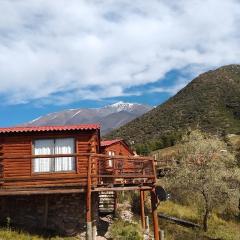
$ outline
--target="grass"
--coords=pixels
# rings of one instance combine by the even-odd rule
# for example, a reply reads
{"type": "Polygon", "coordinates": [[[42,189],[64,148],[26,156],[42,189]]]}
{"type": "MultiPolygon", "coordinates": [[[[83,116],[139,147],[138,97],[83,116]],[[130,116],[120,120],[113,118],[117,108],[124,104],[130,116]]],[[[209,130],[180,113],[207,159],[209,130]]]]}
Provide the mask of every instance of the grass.
{"type": "MultiPolygon", "coordinates": [[[[206,239],[236,240],[240,240],[240,222],[228,221],[222,219],[213,213],[209,220],[209,230],[206,234],[201,230],[195,230],[176,225],[171,223],[164,220],[160,220],[160,228],[165,229],[166,240],[193,240],[206,239]]],[[[198,212],[194,207],[185,206],[169,201],[162,203],[159,207],[159,212],[162,212],[166,214],[201,224],[201,218],[198,212]]]]}
{"type": "Polygon", "coordinates": [[[230,221],[225,221],[215,215],[213,215],[209,222],[209,233],[206,235],[214,239],[235,240],[240,240],[240,223],[238,223],[230,221]]]}
{"type": "Polygon", "coordinates": [[[20,231],[20,232],[13,230],[5,228],[1,228],[3,229],[0,229],[0,240],[46,240],[44,239],[53,240],[75,240],[80,238],[72,237],[64,237],[66,238],[58,237],[51,237],[45,238],[37,235],[33,235],[25,232],[20,231]]]}
{"type": "Polygon", "coordinates": [[[200,222],[199,221],[199,214],[197,210],[189,207],[190,206],[185,206],[175,203],[171,201],[168,201],[161,203],[158,209],[159,209],[159,211],[175,217],[182,218],[183,218],[186,220],[192,221],[196,223],[200,222]]]}
{"type": "Polygon", "coordinates": [[[120,220],[115,220],[117,221],[114,221],[110,228],[110,235],[112,239],[117,240],[143,240],[141,228],[139,224],[137,223],[132,223],[120,220]]]}

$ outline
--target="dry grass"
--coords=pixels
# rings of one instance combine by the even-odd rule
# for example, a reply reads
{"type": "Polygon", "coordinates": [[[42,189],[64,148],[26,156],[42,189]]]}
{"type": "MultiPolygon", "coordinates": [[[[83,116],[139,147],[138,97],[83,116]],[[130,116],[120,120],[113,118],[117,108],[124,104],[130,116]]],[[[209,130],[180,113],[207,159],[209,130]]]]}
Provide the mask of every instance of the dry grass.
{"type": "MultiPolygon", "coordinates": [[[[166,240],[189,240],[210,239],[233,240],[240,240],[240,222],[226,221],[220,218],[214,213],[209,220],[209,230],[206,234],[201,230],[195,230],[182,227],[165,221],[166,220],[161,220],[160,227],[165,230],[166,234],[166,240]]],[[[159,207],[159,211],[169,215],[173,216],[201,224],[201,218],[198,212],[195,208],[189,206],[185,206],[175,203],[169,201],[162,203],[159,207]]]]}
{"type": "Polygon", "coordinates": [[[173,216],[180,218],[184,218],[186,220],[192,221],[196,223],[198,223],[200,217],[197,210],[189,207],[190,206],[184,206],[170,201],[166,201],[166,202],[161,203],[158,209],[159,209],[159,211],[167,214],[173,216]]]}
{"type": "Polygon", "coordinates": [[[64,238],[60,237],[49,237],[45,238],[40,236],[34,235],[28,234],[30,233],[23,232],[19,232],[9,229],[5,228],[1,228],[3,229],[0,229],[0,240],[46,240],[44,239],[53,240],[75,240],[80,238],[68,237],[64,238]]]}

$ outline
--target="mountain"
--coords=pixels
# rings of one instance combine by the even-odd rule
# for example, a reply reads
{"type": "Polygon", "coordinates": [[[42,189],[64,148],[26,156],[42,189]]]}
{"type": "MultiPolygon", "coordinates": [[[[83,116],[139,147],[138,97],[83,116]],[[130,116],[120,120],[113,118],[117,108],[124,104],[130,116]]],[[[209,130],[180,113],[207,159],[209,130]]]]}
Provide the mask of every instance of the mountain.
{"type": "Polygon", "coordinates": [[[23,125],[28,126],[65,125],[71,124],[92,123],[101,123],[101,133],[104,135],[112,130],[121,126],[152,109],[150,106],[136,103],[131,103],[117,102],[117,103],[100,108],[78,109],[69,109],[64,111],[52,113],[48,114],[49,115],[42,116],[29,122],[23,125]]]}
{"type": "Polygon", "coordinates": [[[190,129],[199,128],[205,131],[220,134],[240,132],[240,65],[228,65],[200,75],[192,81],[175,95],[165,102],[142,116],[113,131],[108,137],[111,138],[121,137],[136,144],[145,144],[152,145],[151,150],[171,145],[178,139],[185,130],[190,129]]]}

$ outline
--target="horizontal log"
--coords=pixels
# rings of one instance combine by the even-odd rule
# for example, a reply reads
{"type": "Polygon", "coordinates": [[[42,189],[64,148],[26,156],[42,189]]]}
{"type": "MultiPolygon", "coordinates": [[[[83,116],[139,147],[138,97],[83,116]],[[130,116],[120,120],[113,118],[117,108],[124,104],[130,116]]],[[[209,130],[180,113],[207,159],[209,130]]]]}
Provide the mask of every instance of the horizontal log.
{"type": "Polygon", "coordinates": [[[134,174],[136,175],[132,174],[127,175],[125,174],[120,174],[118,175],[94,175],[91,177],[102,178],[114,178],[112,179],[121,178],[145,178],[143,179],[148,178],[155,178],[155,176],[153,175],[138,175],[134,174]]]}
{"type": "Polygon", "coordinates": [[[6,181],[18,181],[35,180],[52,179],[69,179],[86,178],[87,176],[87,174],[79,175],[81,174],[71,174],[66,175],[62,174],[60,175],[56,173],[54,174],[48,174],[42,175],[44,174],[38,175],[34,175],[26,177],[12,178],[4,178],[1,180],[6,181]]]}
{"type": "Polygon", "coordinates": [[[38,195],[55,194],[68,194],[77,193],[81,193],[85,192],[85,191],[84,187],[83,189],[66,189],[48,190],[24,190],[18,191],[14,190],[8,191],[4,191],[0,190],[0,196],[6,196],[23,195],[38,195]]]}
{"type": "Polygon", "coordinates": [[[129,186],[121,187],[113,186],[111,187],[97,187],[92,190],[94,192],[109,191],[123,191],[138,190],[144,190],[142,191],[152,190],[152,186],[129,186]]]}
{"type": "Polygon", "coordinates": [[[102,154],[86,153],[83,154],[62,154],[36,155],[18,155],[13,154],[6,156],[1,156],[0,159],[20,159],[33,158],[31,159],[38,158],[46,158],[65,157],[78,157],[85,156],[93,158],[93,159],[97,157],[98,161],[115,160],[123,160],[127,159],[129,161],[155,161],[153,158],[149,157],[143,157],[135,156],[137,157],[121,156],[110,156],[102,154]]]}
{"type": "Polygon", "coordinates": [[[199,224],[191,222],[187,220],[185,220],[171,216],[165,215],[167,214],[159,213],[158,216],[159,218],[168,220],[169,221],[173,222],[182,226],[187,227],[196,228],[200,228],[201,226],[199,224]]]}
{"type": "Polygon", "coordinates": [[[12,188],[26,187],[33,186],[39,188],[37,187],[51,186],[53,187],[60,186],[64,187],[69,186],[75,186],[75,185],[79,186],[87,183],[86,182],[83,178],[82,180],[78,180],[72,181],[73,180],[63,181],[45,181],[27,182],[7,183],[4,184],[4,187],[7,187],[12,186],[12,188]]]}
{"type": "Polygon", "coordinates": [[[77,186],[79,187],[86,186],[87,182],[85,181],[81,182],[67,183],[40,183],[42,184],[36,183],[37,184],[32,183],[21,185],[14,185],[9,184],[5,186],[4,184],[4,187],[11,189],[9,188],[14,189],[25,187],[33,187],[37,188],[48,187],[65,187],[69,186],[70,187],[77,186]]]}

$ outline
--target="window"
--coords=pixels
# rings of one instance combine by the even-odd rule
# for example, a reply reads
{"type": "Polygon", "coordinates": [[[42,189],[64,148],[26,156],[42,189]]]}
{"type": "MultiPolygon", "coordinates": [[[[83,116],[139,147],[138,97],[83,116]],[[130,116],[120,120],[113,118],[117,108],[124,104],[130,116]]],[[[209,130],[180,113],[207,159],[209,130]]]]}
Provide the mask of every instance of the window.
{"type": "MultiPolygon", "coordinates": [[[[73,138],[64,138],[60,139],[51,139],[35,140],[34,145],[34,155],[42,155],[63,154],[73,154],[74,152],[74,144],[75,142],[73,138]]],[[[33,170],[35,173],[48,172],[54,172],[71,171],[75,170],[75,158],[73,157],[57,157],[53,158],[35,158],[34,161],[34,166],[33,170]]]]}
{"type": "MultiPolygon", "coordinates": [[[[113,167],[113,160],[111,159],[108,160],[108,165],[109,167],[113,167]]],[[[113,151],[108,151],[108,155],[111,156],[115,156],[115,152],[113,151]]]]}

